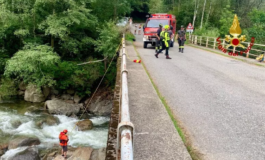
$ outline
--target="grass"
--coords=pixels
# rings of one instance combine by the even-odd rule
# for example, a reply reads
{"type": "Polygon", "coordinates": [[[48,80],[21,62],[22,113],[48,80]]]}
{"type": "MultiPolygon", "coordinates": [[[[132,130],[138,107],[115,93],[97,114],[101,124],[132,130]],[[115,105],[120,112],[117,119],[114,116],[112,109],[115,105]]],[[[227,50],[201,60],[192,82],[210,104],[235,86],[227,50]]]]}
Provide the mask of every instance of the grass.
{"type": "MultiPolygon", "coordinates": [[[[200,160],[201,155],[198,151],[193,148],[191,142],[188,137],[189,137],[183,126],[182,126],[180,122],[176,116],[173,111],[168,104],[165,99],[160,92],[157,86],[154,82],[144,63],[143,62],[141,63],[147,74],[154,88],[162,103],[166,109],[166,110],[170,117],[173,123],[175,128],[179,134],[188,151],[190,155],[193,160],[200,160]]],[[[139,59],[141,59],[141,58],[138,51],[137,50],[134,44],[133,45],[139,59]]]]}
{"type": "Polygon", "coordinates": [[[135,40],[135,36],[130,32],[127,32],[125,36],[125,38],[127,41],[131,41],[131,42],[135,40]]]}

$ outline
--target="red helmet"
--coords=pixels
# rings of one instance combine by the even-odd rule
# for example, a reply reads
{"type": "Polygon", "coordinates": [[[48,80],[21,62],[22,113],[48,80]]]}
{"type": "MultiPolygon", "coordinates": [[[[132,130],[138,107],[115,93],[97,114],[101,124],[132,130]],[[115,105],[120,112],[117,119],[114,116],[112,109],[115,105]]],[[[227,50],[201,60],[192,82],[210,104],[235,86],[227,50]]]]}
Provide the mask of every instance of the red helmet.
{"type": "Polygon", "coordinates": [[[63,132],[64,132],[65,134],[69,131],[65,129],[63,132]]]}

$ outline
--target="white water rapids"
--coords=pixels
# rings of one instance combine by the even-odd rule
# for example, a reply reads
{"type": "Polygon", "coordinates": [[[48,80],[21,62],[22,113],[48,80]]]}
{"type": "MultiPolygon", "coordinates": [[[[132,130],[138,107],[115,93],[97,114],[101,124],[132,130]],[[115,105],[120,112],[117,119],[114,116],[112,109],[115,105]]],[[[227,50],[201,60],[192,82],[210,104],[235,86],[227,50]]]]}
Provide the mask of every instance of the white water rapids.
{"type": "MultiPolygon", "coordinates": [[[[93,123],[94,127],[92,130],[86,131],[78,131],[75,125],[76,122],[79,121],[78,119],[69,117],[62,115],[53,115],[58,118],[60,122],[58,125],[49,126],[44,124],[40,129],[35,124],[34,120],[40,115],[36,114],[32,114],[27,112],[23,114],[17,114],[17,110],[4,109],[0,107],[0,131],[2,130],[3,133],[13,135],[22,135],[38,137],[41,143],[38,147],[45,148],[51,148],[54,144],[58,144],[59,142],[58,136],[64,129],[68,129],[69,142],[68,144],[74,147],[81,146],[88,146],[96,149],[106,147],[108,129],[106,125],[109,121],[109,117],[93,117],[90,119],[93,123]],[[16,128],[12,125],[15,121],[19,121],[23,123],[16,128]]],[[[16,149],[7,151],[2,157],[1,159],[9,155],[19,151],[23,150],[23,147],[16,149]]],[[[6,138],[2,137],[0,133],[0,138],[6,138]]]]}

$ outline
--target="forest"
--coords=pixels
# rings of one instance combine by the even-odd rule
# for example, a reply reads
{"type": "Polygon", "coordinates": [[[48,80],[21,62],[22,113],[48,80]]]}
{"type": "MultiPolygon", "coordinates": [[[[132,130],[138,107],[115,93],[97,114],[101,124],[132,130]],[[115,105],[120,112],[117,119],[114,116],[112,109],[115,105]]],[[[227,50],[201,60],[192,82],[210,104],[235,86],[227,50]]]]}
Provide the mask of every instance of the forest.
{"type": "MultiPolygon", "coordinates": [[[[75,89],[80,96],[90,95],[95,85],[103,75],[105,71],[116,51],[120,43],[123,29],[116,26],[116,23],[119,18],[130,14],[134,10],[140,10],[144,3],[139,0],[114,1],[100,0],[4,0],[0,0],[0,92],[0,97],[17,95],[17,90],[19,83],[24,82],[24,84],[32,84],[40,88],[45,87],[53,87],[60,91],[68,89],[75,89]],[[99,63],[93,63],[85,65],[76,65],[83,62],[91,61],[105,59],[105,62],[99,63]]],[[[106,87],[110,87],[114,85],[116,72],[116,66],[113,62],[104,82],[106,87]]]]}
{"type": "Polygon", "coordinates": [[[150,0],[150,13],[170,13],[176,15],[178,23],[178,28],[182,25],[186,26],[190,23],[194,25],[195,30],[194,34],[199,35],[213,37],[223,37],[229,34],[229,28],[231,27],[233,20],[235,14],[237,14],[242,30],[242,34],[249,38],[247,41],[250,41],[251,37],[255,37],[257,43],[261,44],[265,44],[265,0],[150,0]]]}
{"type": "MultiPolygon", "coordinates": [[[[95,85],[101,78],[115,53],[119,45],[124,28],[117,27],[116,22],[122,17],[133,17],[134,22],[145,22],[146,14],[157,13],[169,13],[174,14],[177,18],[177,29],[182,25],[186,26],[191,23],[195,26],[195,30],[194,34],[199,35],[215,37],[223,37],[228,34],[235,14],[238,15],[243,34],[249,38],[254,36],[257,44],[265,44],[265,0],[156,0],[48,0],[0,0],[0,97],[16,95],[19,83],[23,81],[26,84],[33,84],[39,87],[53,87],[61,91],[73,88],[77,91],[79,95],[90,95],[95,85]],[[103,62],[84,65],[76,65],[83,62],[91,61],[105,59],[107,59],[103,62]]],[[[104,82],[106,86],[113,86],[116,73],[115,64],[113,62],[104,82]]]]}

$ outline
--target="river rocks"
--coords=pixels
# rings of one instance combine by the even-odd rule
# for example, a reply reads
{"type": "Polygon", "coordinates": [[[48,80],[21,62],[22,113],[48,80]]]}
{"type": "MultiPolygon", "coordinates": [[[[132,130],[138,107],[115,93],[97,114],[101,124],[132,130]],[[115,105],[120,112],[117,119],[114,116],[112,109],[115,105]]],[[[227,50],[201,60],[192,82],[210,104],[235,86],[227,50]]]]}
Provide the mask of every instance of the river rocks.
{"type": "Polygon", "coordinates": [[[87,119],[85,119],[85,120],[77,122],[76,125],[78,126],[78,130],[83,131],[87,130],[91,130],[93,128],[93,124],[91,120],[87,119]]]}
{"type": "Polygon", "coordinates": [[[2,156],[8,149],[8,143],[3,143],[5,144],[0,144],[0,156],[2,156]]]}
{"type": "Polygon", "coordinates": [[[27,149],[14,155],[14,156],[9,159],[13,160],[40,160],[40,158],[38,154],[38,150],[34,148],[27,148],[27,149]]]}
{"type": "Polygon", "coordinates": [[[19,88],[21,91],[25,91],[27,86],[26,85],[24,82],[22,82],[19,84],[19,88]]]}
{"type": "Polygon", "coordinates": [[[89,111],[96,115],[101,116],[109,116],[111,114],[112,106],[112,101],[110,100],[105,100],[103,99],[99,96],[96,101],[91,103],[88,108],[88,112],[89,111]]]}
{"type": "Polygon", "coordinates": [[[24,96],[25,92],[25,91],[20,90],[19,92],[18,90],[18,95],[20,96],[24,96]]]}
{"type": "Polygon", "coordinates": [[[59,120],[58,118],[51,115],[47,115],[49,114],[45,115],[42,115],[39,117],[38,118],[35,122],[36,126],[40,128],[42,128],[40,127],[44,124],[51,126],[54,125],[59,124],[59,120]]]}
{"type": "Polygon", "coordinates": [[[59,93],[59,91],[53,88],[51,90],[51,94],[54,95],[58,95],[59,93]]]}
{"type": "Polygon", "coordinates": [[[71,95],[67,94],[63,94],[61,97],[62,100],[70,100],[71,99],[71,95]]]}
{"type": "Polygon", "coordinates": [[[92,148],[88,147],[79,147],[81,148],[77,148],[70,158],[67,159],[69,160],[90,160],[91,154],[93,150],[92,148]]]}
{"type": "Polygon", "coordinates": [[[76,94],[74,96],[74,101],[75,103],[79,103],[80,102],[82,98],[76,94]]]}
{"type": "Polygon", "coordinates": [[[42,93],[43,91],[43,95],[45,96],[45,100],[50,94],[50,88],[46,87],[44,87],[42,93]]]}
{"type": "Polygon", "coordinates": [[[18,147],[27,146],[38,145],[40,144],[40,140],[37,138],[21,137],[17,137],[19,138],[16,138],[10,141],[8,145],[8,149],[14,149],[18,147]]]}
{"type": "Polygon", "coordinates": [[[90,160],[105,160],[106,156],[106,148],[100,148],[102,149],[93,150],[92,155],[90,158],[90,160]]]}
{"type": "Polygon", "coordinates": [[[11,123],[12,127],[17,128],[23,123],[19,120],[15,120],[11,121],[11,123]]]}
{"type": "Polygon", "coordinates": [[[26,90],[25,93],[24,99],[25,101],[34,102],[43,102],[45,101],[45,97],[42,92],[39,88],[36,87],[38,86],[33,85],[29,85],[26,90]]]}
{"type": "Polygon", "coordinates": [[[65,92],[68,92],[66,93],[72,95],[76,92],[74,90],[70,89],[69,89],[65,92]]]}
{"type": "Polygon", "coordinates": [[[45,108],[47,108],[49,113],[54,114],[62,114],[68,116],[73,115],[71,114],[76,114],[81,110],[79,109],[83,106],[79,104],[70,104],[65,102],[61,100],[55,99],[52,100],[49,100],[45,102],[45,108]]]}

